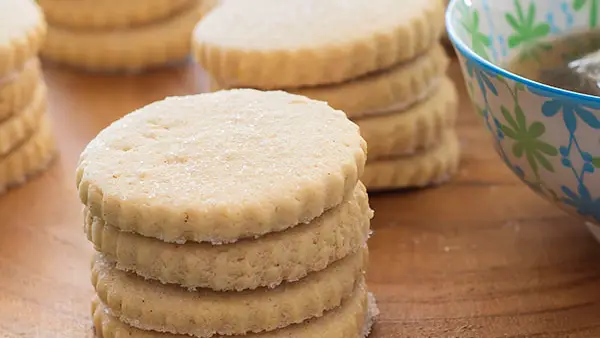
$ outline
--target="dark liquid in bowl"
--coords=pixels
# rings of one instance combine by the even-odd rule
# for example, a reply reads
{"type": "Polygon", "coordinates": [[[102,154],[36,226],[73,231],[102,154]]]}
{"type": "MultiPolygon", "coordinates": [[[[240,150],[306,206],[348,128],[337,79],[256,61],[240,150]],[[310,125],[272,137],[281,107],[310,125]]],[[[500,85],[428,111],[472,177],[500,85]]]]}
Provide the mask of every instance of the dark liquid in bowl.
{"type": "Polygon", "coordinates": [[[600,51],[600,31],[588,31],[568,35],[549,41],[540,42],[527,48],[518,56],[510,60],[507,65],[508,70],[529,79],[559,88],[581,93],[600,96],[600,51]]]}

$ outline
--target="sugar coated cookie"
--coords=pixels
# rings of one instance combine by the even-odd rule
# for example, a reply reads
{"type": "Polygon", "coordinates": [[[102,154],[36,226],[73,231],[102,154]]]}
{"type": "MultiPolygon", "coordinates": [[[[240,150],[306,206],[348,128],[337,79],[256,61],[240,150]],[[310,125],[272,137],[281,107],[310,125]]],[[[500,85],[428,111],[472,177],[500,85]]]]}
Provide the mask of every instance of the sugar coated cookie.
{"type": "Polygon", "coordinates": [[[352,194],[363,170],[366,159],[366,145],[356,125],[347,119],[346,115],[322,102],[279,91],[265,92],[249,89],[242,89],[171,98],[151,104],[124,117],[101,132],[83,151],[77,171],[77,181],[80,197],[91,213],[117,228],[170,242],[205,241],[216,243],[233,242],[241,238],[258,236],[308,222],[337,205],[352,194]]]}
{"type": "Polygon", "coordinates": [[[175,285],[165,285],[158,282],[147,281],[135,275],[118,270],[99,253],[92,266],[92,282],[99,298],[108,308],[115,317],[133,327],[163,332],[192,335],[198,337],[210,337],[216,334],[225,335],[241,335],[252,332],[270,331],[317,317],[321,317],[325,312],[341,305],[342,301],[351,297],[356,285],[363,279],[364,269],[368,260],[368,252],[366,247],[354,254],[334,263],[325,269],[311,274],[297,282],[282,284],[273,289],[265,288],[248,291],[217,292],[204,289],[192,292],[175,285]]]}
{"type": "Polygon", "coordinates": [[[300,225],[286,231],[267,234],[256,239],[241,240],[233,244],[215,246],[208,243],[188,243],[181,245],[163,242],[159,240],[117,230],[97,217],[93,217],[86,210],[85,229],[88,239],[93,242],[96,249],[115,261],[119,269],[134,272],[148,279],[157,279],[164,283],[178,284],[189,289],[206,288],[220,291],[254,289],[258,287],[274,287],[285,281],[295,281],[305,277],[308,273],[325,269],[328,265],[357,251],[366,243],[369,234],[370,220],[373,214],[369,207],[365,187],[359,183],[351,198],[308,223],[300,225]]]}
{"type": "Polygon", "coordinates": [[[318,0],[228,0],[223,3],[198,24],[193,33],[193,54],[198,62],[221,84],[227,88],[244,87],[267,89],[293,88],[343,82],[411,59],[431,47],[443,31],[443,4],[438,0],[403,1],[391,0],[330,0],[326,1],[318,0]]]}
{"type": "MultiPolygon", "coordinates": [[[[350,298],[343,302],[342,306],[327,312],[321,317],[298,324],[291,325],[282,329],[259,333],[251,333],[241,336],[224,336],[216,335],[211,338],[287,338],[291,337],[298,338],[309,338],[322,337],[325,331],[328,338],[343,338],[366,337],[370,331],[373,319],[378,313],[374,298],[367,292],[364,281],[358,284],[350,298]]],[[[114,317],[106,307],[97,299],[93,299],[92,304],[92,314],[96,335],[103,338],[189,338],[189,335],[183,335],[141,330],[125,324],[114,317]]]]}

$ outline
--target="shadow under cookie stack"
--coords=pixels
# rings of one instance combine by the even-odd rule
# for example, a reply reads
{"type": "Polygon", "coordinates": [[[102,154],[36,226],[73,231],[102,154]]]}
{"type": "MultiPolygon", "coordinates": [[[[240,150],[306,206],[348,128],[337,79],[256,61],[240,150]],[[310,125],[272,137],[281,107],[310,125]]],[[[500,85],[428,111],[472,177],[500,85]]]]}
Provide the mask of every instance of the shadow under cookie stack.
{"type": "Polygon", "coordinates": [[[460,156],[458,140],[454,131],[457,109],[457,94],[454,84],[445,74],[449,61],[440,40],[444,27],[443,21],[444,3],[439,0],[412,1],[380,0],[371,1],[353,0],[320,1],[316,0],[258,0],[252,4],[231,0],[222,4],[196,26],[193,36],[193,55],[211,78],[211,90],[234,88],[279,89],[327,102],[332,107],[343,111],[358,125],[369,146],[369,157],[362,181],[370,191],[427,186],[448,180],[457,170],[460,156]]]}
{"type": "Polygon", "coordinates": [[[124,117],[101,132],[82,152],[77,172],[78,191],[85,208],[85,232],[97,251],[92,264],[92,281],[97,295],[92,310],[96,335],[103,338],[122,337],[166,338],[185,337],[317,337],[342,338],[367,336],[377,312],[373,297],[368,294],[364,276],[368,261],[367,242],[372,215],[365,188],[359,180],[366,160],[366,144],[357,127],[342,113],[321,102],[283,92],[270,92],[243,89],[167,99],[149,105],[124,117]]]}
{"type": "Polygon", "coordinates": [[[201,18],[215,4],[217,0],[110,0],[84,1],[40,0],[40,5],[43,9],[49,23],[47,40],[42,52],[43,59],[90,71],[133,72],[183,61],[189,56],[190,48],[189,37],[194,26],[201,18]]]}
{"type": "Polygon", "coordinates": [[[46,114],[47,106],[47,90],[37,55],[46,34],[46,24],[41,11],[32,0],[1,0],[0,5],[0,25],[3,29],[0,33],[0,193],[23,183],[29,178],[45,169],[54,157],[56,150],[50,122],[46,114]]]}

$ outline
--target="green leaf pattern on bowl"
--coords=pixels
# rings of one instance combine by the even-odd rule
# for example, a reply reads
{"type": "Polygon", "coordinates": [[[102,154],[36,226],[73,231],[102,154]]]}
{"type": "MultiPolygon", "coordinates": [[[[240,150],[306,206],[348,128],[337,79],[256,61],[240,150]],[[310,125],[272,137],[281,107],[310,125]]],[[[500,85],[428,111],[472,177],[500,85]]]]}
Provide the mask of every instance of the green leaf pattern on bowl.
{"type": "MultiPolygon", "coordinates": [[[[576,98],[571,94],[562,94],[536,87],[505,77],[459,50],[458,56],[468,92],[475,110],[481,118],[493,139],[494,148],[509,168],[534,191],[567,210],[578,213],[587,219],[600,223],[600,129],[600,99],[589,99],[576,98]]],[[[531,47],[567,31],[587,29],[597,26],[600,0],[502,0],[456,0],[451,8],[450,24],[455,37],[483,59],[495,64],[502,64],[511,58],[520,57],[540,60],[550,45],[543,45],[535,49],[531,47]]]]}

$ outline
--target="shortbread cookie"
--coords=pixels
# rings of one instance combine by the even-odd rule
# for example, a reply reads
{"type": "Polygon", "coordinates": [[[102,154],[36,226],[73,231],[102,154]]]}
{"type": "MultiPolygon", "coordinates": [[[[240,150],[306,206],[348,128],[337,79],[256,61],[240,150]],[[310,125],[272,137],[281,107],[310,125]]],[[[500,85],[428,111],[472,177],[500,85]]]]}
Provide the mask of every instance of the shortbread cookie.
{"type": "MultiPolygon", "coordinates": [[[[317,318],[298,324],[291,325],[284,328],[268,332],[256,333],[251,333],[241,336],[215,336],[211,338],[234,338],[238,337],[251,338],[309,338],[324,337],[325,332],[327,338],[346,338],[365,337],[370,331],[373,320],[373,314],[378,313],[377,309],[372,297],[368,297],[365,284],[362,280],[355,289],[351,297],[344,301],[341,306],[325,313],[322,317],[317,318]]],[[[93,299],[92,304],[92,315],[96,335],[100,338],[189,338],[189,335],[172,334],[153,331],[144,331],[125,324],[112,316],[109,310],[97,299],[93,299]]],[[[263,310],[248,314],[249,317],[258,316],[263,310]]]]}
{"type": "Polygon", "coordinates": [[[102,254],[97,255],[92,267],[92,282],[99,298],[119,320],[137,328],[165,332],[192,335],[198,337],[209,337],[216,334],[227,335],[242,335],[249,332],[270,331],[313,318],[322,316],[324,312],[337,307],[352,294],[353,289],[362,278],[368,259],[368,252],[366,247],[354,254],[334,263],[324,270],[310,274],[301,280],[293,283],[284,283],[273,289],[264,288],[247,291],[216,292],[205,289],[191,292],[176,285],[167,285],[154,281],[145,280],[137,275],[118,270],[102,254]]]}
{"type": "MultiPolygon", "coordinates": [[[[348,82],[330,85],[292,89],[286,91],[305,96],[313,99],[327,102],[332,107],[343,111],[351,118],[357,118],[402,110],[425,98],[438,84],[438,79],[443,77],[449,64],[449,60],[443,47],[439,44],[435,44],[433,48],[409,62],[398,65],[390,69],[366,75],[348,82]]],[[[211,90],[218,90],[225,88],[211,78],[211,90]]]]}
{"type": "Polygon", "coordinates": [[[183,245],[172,244],[126,232],[120,231],[86,212],[85,229],[88,239],[94,243],[96,249],[106,255],[109,259],[117,262],[117,268],[134,272],[146,278],[159,280],[164,283],[174,283],[193,289],[200,287],[216,290],[237,290],[254,289],[258,287],[275,287],[283,281],[295,281],[304,277],[310,272],[322,270],[332,263],[355,252],[367,242],[370,220],[373,214],[369,207],[366,191],[363,185],[359,184],[354,192],[354,196],[337,207],[328,211],[308,224],[295,227],[287,231],[268,234],[257,239],[242,240],[234,244],[215,246],[208,243],[187,243],[183,245]]]}
{"type": "Polygon", "coordinates": [[[170,242],[201,241],[224,243],[286,229],[301,223],[306,223],[350,197],[363,171],[366,158],[366,144],[360,135],[358,126],[348,120],[344,113],[333,109],[325,103],[280,91],[266,92],[249,89],[240,89],[207,94],[170,98],[149,105],[114,123],[103,131],[83,151],[77,171],[77,182],[81,199],[93,215],[120,229],[170,242]]]}
{"type": "Polygon", "coordinates": [[[451,79],[445,77],[440,80],[440,84],[434,91],[431,97],[405,110],[381,115],[367,117],[354,120],[359,126],[362,134],[369,146],[369,161],[376,161],[380,158],[398,155],[407,155],[422,149],[427,149],[438,143],[446,130],[454,127],[456,121],[458,105],[458,98],[455,86],[451,79]]]}
{"type": "Polygon", "coordinates": [[[443,30],[443,15],[444,7],[439,0],[404,1],[390,0],[365,1],[361,0],[254,0],[228,0],[213,11],[196,26],[193,35],[194,58],[225,88],[248,87],[265,89],[294,88],[343,82],[409,60],[423,52],[437,41],[443,30]]]}
{"type": "Polygon", "coordinates": [[[0,0],[0,78],[13,71],[22,68],[26,61],[30,59],[36,55],[43,41],[46,31],[46,24],[43,17],[43,13],[33,0],[0,0]]]}
{"type": "Polygon", "coordinates": [[[460,158],[460,149],[458,139],[454,131],[447,131],[443,137],[439,145],[432,149],[409,156],[403,156],[380,160],[368,163],[365,169],[365,173],[361,179],[370,191],[386,190],[413,187],[421,187],[442,182],[449,179],[458,169],[460,158]]]}
{"type": "Polygon", "coordinates": [[[49,23],[53,26],[60,26],[75,29],[111,29],[146,24],[164,19],[188,6],[193,0],[83,0],[72,1],[65,0],[39,0],[39,4],[43,9],[49,23]]]}
{"type": "Polygon", "coordinates": [[[32,100],[37,87],[41,79],[41,71],[38,59],[34,58],[27,62],[22,69],[16,70],[0,77],[0,124],[12,115],[24,109],[32,100]]]}
{"type": "Polygon", "coordinates": [[[184,60],[190,53],[190,35],[195,24],[201,19],[203,7],[200,0],[193,0],[195,5],[170,18],[151,24],[117,31],[111,30],[104,31],[92,30],[74,30],[53,26],[49,27],[47,40],[42,52],[42,57],[55,62],[65,64],[91,71],[137,71],[184,60]]]}
{"type": "Polygon", "coordinates": [[[0,157],[0,192],[4,192],[8,189],[17,186],[26,182],[29,178],[45,169],[54,157],[56,150],[54,138],[52,134],[51,125],[46,117],[42,117],[37,130],[30,139],[26,141],[18,148],[6,155],[0,157]]]}
{"type": "Polygon", "coordinates": [[[41,117],[46,111],[47,104],[46,99],[46,86],[40,81],[36,90],[32,101],[22,111],[18,112],[6,120],[0,122],[0,156],[7,154],[16,148],[26,140],[33,133],[39,122],[41,117]]]}

